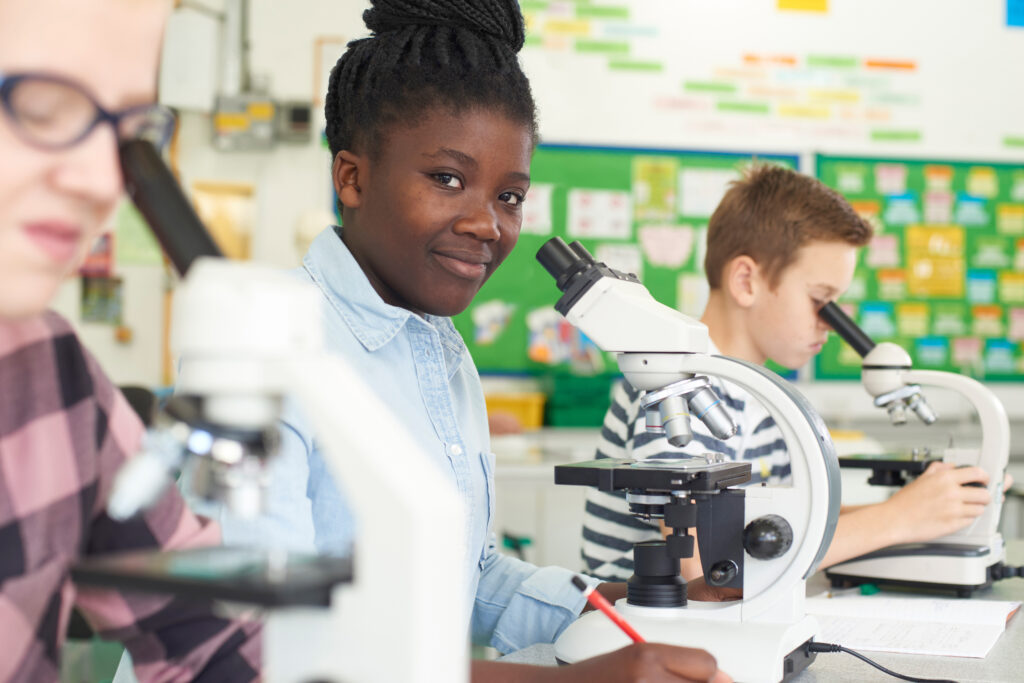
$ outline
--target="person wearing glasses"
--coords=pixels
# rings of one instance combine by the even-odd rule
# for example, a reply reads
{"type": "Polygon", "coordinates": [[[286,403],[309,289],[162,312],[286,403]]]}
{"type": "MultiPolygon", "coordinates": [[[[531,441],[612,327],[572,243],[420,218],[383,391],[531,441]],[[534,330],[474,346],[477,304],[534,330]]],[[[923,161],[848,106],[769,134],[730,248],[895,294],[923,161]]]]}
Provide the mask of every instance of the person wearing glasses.
{"type": "Polygon", "coordinates": [[[122,550],[184,547],[219,543],[220,529],[190,513],[175,488],[143,516],[128,523],[116,523],[103,513],[115,471],[138,449],[144,428],[130,407],[77,338],[67,322],[47,309],[61,282],[75,272],[121,198],[123,189],[117,149],[119,141],[143,136],[158,145],[167,141],[175,122],[171,112],[154,104],[159,47],[170,4],[163,0],[0,0],[0,644],[0,681],[58,681],[59,653],[73,604],[102,638],[122,641],[133,654],[139,680],[245,681],[258,679],[260,648],[258,624],[219,619],[206,607],[154,596],[78,589],[69,580],[69,566],[85,556],[122,550]]]}

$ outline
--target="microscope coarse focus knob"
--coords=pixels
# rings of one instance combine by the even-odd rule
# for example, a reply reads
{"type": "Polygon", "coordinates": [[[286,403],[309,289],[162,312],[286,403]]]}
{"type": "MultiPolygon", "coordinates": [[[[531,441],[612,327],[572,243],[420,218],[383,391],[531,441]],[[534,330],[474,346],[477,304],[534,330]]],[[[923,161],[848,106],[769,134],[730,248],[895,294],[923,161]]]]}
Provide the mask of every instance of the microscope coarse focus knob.
{"type": "Polygon", "coordinates": [[[793,531],[791,525],[782,517],[771,513],[754,520],[747,525],[743,533],[743,545],[748,554],[755,558],[764,560],[778,558],[785,554],[793,544],[793,531]]]}

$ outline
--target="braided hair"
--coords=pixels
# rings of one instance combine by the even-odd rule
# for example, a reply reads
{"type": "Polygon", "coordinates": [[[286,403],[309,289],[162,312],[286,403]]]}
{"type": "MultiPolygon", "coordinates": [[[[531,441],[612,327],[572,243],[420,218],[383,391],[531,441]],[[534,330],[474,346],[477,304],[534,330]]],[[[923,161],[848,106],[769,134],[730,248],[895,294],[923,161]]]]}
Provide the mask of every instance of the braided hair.
{"type": "Polygon", "coordinates": [[[515,121],[526,124],[537,139],[536,110],[527,78],[519,66],[517,54],[524,44],[524,24],[517,0],[372,0],[372,6],[362,16],[373,36],[352,41],[331,72],[325,106],[326,134],[333,159],[343,149],[366,151],[371,157],[377,152],[388,128],[396,124],[414,124],[418,118],[438,106],[457,113],[476,107],[496,109],[515,121]]]}

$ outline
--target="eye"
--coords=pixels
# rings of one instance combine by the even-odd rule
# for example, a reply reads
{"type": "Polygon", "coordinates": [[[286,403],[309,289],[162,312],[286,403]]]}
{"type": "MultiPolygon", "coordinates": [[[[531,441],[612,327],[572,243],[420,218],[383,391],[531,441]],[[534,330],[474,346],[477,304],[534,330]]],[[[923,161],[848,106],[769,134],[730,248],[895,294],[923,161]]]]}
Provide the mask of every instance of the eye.
{"type": "Polygon", "coordinates": [[[499,195],[499,199],[512,207],[520,207],[525,200],[525,196],[523,193],[512,191],[508,191],[499,195]]]}
{"type": "Polygon", "coordinates": [[[463,184],[460,178],[453,174],[449,173],[436,173],[431,175],[440,185],[452,189],[463,189],[463,184]]]}

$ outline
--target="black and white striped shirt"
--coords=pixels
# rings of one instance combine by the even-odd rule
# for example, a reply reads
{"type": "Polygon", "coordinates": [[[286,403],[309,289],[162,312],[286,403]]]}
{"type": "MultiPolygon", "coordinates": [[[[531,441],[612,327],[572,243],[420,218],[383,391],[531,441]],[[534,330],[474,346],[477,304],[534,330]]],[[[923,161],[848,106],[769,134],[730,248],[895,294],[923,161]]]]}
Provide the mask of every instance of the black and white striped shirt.
{"type": "MultiPolygon", "coordinates": [[[[635,389],[624,380],[617,382],[613,390],[612,403],[605,416],[596,458],[628,458],[639,460],[651,457],[712,452],[724,453],[730,459],[751,462],[752,468],[750,485],[766,482],[772,485],[789,483],[791,475],[790,460],[780,431],[764,406],[735,384],[711,376],[711,383],[738,426],[736,435],[725,441],[714,438],[700,420],[692,420],[693,440],[681,449],[670,445],[663,435],[647,434],[645,413],[640,402],[643,393],[635,389]]],[[[624,491],[609,492],[587,489],[584,519],[582,551],[585,572],[605,580],[627,580],[633,573],[632,547],[634,543],[661,539],[658,520],[646,521],[629,514],[624,491]]]]}

